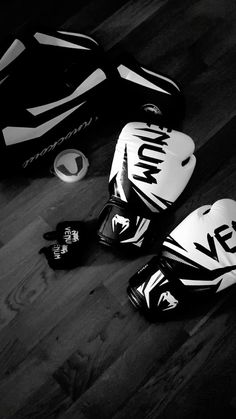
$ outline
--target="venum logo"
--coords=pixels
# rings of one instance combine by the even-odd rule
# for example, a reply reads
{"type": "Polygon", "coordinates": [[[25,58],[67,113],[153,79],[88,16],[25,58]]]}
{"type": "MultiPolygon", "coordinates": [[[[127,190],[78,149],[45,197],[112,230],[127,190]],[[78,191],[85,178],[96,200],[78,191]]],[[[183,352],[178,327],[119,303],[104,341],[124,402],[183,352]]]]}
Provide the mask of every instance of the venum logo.
{"type": "Polygon", "coordinates": [[[54,259],[61,259],[61,255],[66,254],[68,251],[68,246],[63,244],[64,245],[54,244],[52,248],[53,254],[54,259]]]}
{"type": "Polygon", "coordinates": [[[119,234],[121,234],[128,228],[130,224],[130,220],[129,219],[124,217],[117,214],[112,218],[112,228],[114,232],[116,226],[121,224],[122,228],[119,234]]]}
{"type": "Polygon", "coordinates": [[[57,147],[62,144],[67,140],[81,131],[85,129],[98,119],[97,115],[96,117],[91,116],[89,120],[85,121],[76,128],[68,132],[65,136],[60,138],[52,144],[51,144],[44,148],[39,152],[32,156],[28,159],[22,164],[22,167],[25,168],[39,158],[52,151],[57,147]]]}
{"type": "Polygon", "coordinates": [[[133,178],[142,182],[150,183],[157,183],[156,178],[152,176],[158,173],[162,170],[156,166],[163,162],[163,160],[155,156],[155,153],[160,153],[165,154],[163,147],[168,144],[164,141],[170,138],[168,134],[162,131],[155,131],[151,130],[151,132],[154,132],[158,135],[154,138],[148,138],[140,136],[140,138],[144,140],[143,144],[139,147],[138,152],[138,156],[140,161],[135,165],[144,169],[142,176],[135,174],[134,173],[133,178]]]}
{"type": "Polygon", "coordinates": [[[208,248],[199,243],[195,242],[194,243],[196,249],[201,252],[215,260],[219,261],[219,260],[215,243],[215,239],[217,240],[224,250],[225,252],[232,253],[236,253],[236,245],[231,244],[235,244],[235,240],[236,238],[232,236],[234,235],[235,236],[236,228],[236,222],[232,220],[231,227],[226,224],[222,225],[218,227],[214,230],[214,236],[211,236],[208,232],[207,237],[207,242],[209,247],[208,248]],[[230,239],[234,238],[233,239],[230,246],[230,239]]]}
{"type": "Polygon", "coordinates": [[[162,311],[165,311],[173,309],[178,305],[178,300],[176,300],[174,296],[168,291],[162,293],[158,301],[158,308],[164,301],[167,305],[167,307],[163,308],[162,311]]]}
{"type": "Polygon", "coordinates": [[[79,241],[79,231],[77,230],[71,229],[70,227],[66,227],[64,232],[63,239],[65,240],[66,244],[71,244],[79,241]]]}

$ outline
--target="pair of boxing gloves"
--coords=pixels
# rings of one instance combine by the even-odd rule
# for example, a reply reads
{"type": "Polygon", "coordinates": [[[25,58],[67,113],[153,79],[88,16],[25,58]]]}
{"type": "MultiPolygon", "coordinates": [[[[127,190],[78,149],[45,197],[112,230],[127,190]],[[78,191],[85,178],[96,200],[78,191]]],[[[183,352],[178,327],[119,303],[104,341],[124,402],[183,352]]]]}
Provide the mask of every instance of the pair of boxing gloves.
{"type": "MultiPolygon", "coordinates": [[[[98,232],[100,242],[109,246],[130,247],[142,248],[152,233],[152,226],[153,220],[158,217],[161,221],[162,214],[175,202],[186,186],[193,172],[196,163],[193,140],[183,133],[152,124],[140,122],[131,122],[124,127],[117,142],[111,169],[109,183],[110,198],[100,215],[100,226],[98,232]]],[[[129,280],[128,295],[134,306],[154,316],[165,317],[190,305],[195,298],[211,295],[227,288],[236,282],[236,201],[229,199],[222,199],[212,205],[206,205],[194,211],[164,240],[160,253],[146,264],[129,280]]]]}

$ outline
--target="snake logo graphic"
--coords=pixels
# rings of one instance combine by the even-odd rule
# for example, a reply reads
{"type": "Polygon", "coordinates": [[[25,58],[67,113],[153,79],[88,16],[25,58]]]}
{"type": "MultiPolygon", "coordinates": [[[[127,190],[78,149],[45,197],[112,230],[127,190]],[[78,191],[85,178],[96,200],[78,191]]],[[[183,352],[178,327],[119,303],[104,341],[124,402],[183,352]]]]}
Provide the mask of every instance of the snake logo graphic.
{"type": "Polygon", "coordinates": [[[130,224],[130,220],[129,219],[124,217],[117,214],[112,218],[112,228],[114,232],[117,225],[121,225],[122,227],[121,231],[118,233],[121,234],[128,228],[130,224]]]}
{"type": "Polygon", "coordinates": [[[158,307],[164,302],[165,302],[169,305],[167,307],[162,309],[162,311],[166,311],[172,309],[173,309],[177,306],[178,302],[168,290],[160,295],[160,297],[158,301],[158,307]]]}

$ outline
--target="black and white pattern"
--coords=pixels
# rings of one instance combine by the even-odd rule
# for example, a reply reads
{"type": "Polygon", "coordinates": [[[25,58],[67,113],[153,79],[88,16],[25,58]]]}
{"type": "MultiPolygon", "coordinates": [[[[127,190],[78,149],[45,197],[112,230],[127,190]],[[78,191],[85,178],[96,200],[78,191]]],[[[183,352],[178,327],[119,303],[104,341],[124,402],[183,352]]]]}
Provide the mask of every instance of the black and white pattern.
{"type": "Polygon", "coordinates": [[[160,256],[153,259],[141,269],[131,278],[128,293],[131,301],[137,307],[145,307],[149,310],[169,311],[173,310],[193,298],[205,295],[212,295],[225,289],[236,283],[236,201],[229,199],[223,199],[216,202],[211,206],[206,205],[194,211],[174,229],[170,235],[164,240],[160,256]]]}
{"type": "Polygon", "coordinates": [[[109,190],[112,197],[105,207],[100,218],[100,223],[99,235],[102,240],[110,243],[115,242],[121,244],[132,244],[138,247],[142,246],[150,226],[153,216],[167,210],[182,192],[189,180],[195,167],[194,144],[190,137],[180,132],[155,125],[141,122],[132,122],[125,125],[121,132],[116,146],[111,169],[109,183],[109,190]]]}
{"type": "Polygon", "coordinates": [[[147,208],[152,212],[159,212],[169,207],[177,198],[185,187],[195,167],[196,160],[193,154],[194,150],[194,144],[191,138],[183,133],[154,125],[149,126],[141,122],[133,122],[126,125],[121,132],[116,148],[113,160],[110,176],[110,191],[124,202],[130,202],[131,206],[137,206],[147,208]],[[187,165],[183,166],[182,162],[188,159],[187,165]]]}
{"type": "Polygon", "coordinates": [[[38,31],[14,40],[4,50],[0,59],[0,91],[3,111],[1,121],[1,131],[0,146],[3,151],[4,160],[9,159],[9,166],[14,167],[28,168],[37,163],[41,164],[48,157],[52,158],[58,150],[64,147],[90,126],[94,124],[101,114],[103,106],[96,104],[97,95],[103,93],[105,98],[106,84],[109,78],[101,49],[96,41],[92,38],[83,34],[63,31],[42,32],[38,31]]]}
{"type": "Polygon", "coordinates": [[[218,292],[226,288],[236,282],[236,201],[229,199],[223,199],[214,203],[212,206],[208,205],[202,207],[192,212],[165,240],[163,244],[164,255],[173,265],[176,273],[182,284],[197,291],[211,288],[213,292],[218,292]]]}
{"type": "Polygon", "coordinates": [[[126,112],[129,116],[129,120],[134,118],[136,116],[140,120],[151,120],[155,123],[162,121],[162,123],[175,127],[182,121],[184,113],[184,104],[183,95],[177,82],[167,76],[146,68],[130,58],[125,57],[117,66],[117,70],[121,80],[121,88],[124,92],[125,96],[125,103],[122,105],[127,107],[126,112]]]}

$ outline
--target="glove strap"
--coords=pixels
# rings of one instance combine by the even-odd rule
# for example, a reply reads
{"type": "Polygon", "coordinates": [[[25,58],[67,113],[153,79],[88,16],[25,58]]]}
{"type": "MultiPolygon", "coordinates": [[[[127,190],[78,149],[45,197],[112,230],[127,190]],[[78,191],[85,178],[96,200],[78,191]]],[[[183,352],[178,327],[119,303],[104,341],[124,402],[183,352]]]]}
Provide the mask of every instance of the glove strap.
{"type": "Polygon", "coordinates": [[[143,247],[144,240],[150,225],[151,220],[135,214],[126,203],[114,197],[112,197],[107,203],[103,209],[99,217],[99,222],[100,226],[98,231],[99,241],[103,244],[110,246],[123,245],[131,245],[137,248],[143,247]]]}

